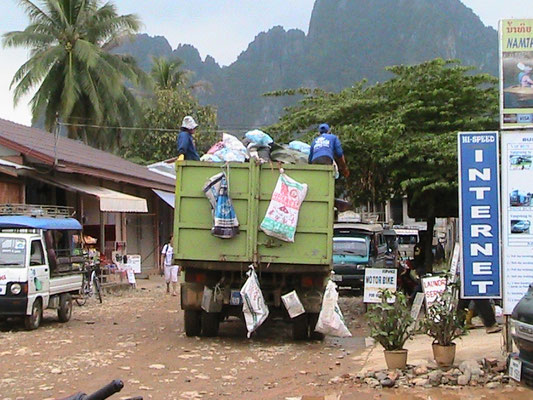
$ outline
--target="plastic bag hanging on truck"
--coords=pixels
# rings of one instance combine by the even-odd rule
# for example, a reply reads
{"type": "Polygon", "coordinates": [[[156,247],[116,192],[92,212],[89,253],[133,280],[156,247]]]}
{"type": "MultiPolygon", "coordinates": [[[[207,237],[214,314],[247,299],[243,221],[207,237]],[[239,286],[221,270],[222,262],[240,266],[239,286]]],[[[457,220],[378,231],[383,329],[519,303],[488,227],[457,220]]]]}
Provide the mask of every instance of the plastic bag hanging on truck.
{"type": "Polygon", "coordinates": [[[228,187],[226,179],[224,175],[221,180],[220,190],[216,200],[216,204],[214,212],[214,225],[212,229],[212,234],[217,237],[227,239],[235,237],[239,232],[239,223],[231,200],[228,193],[228,187]]]}
{"type": "Polygon", "coordinates": [[[279,177],[268,208],[260,227],[267,235],[274,237],[287,242],[294,242],[295,235],[300,207],[306,196],[308,187],[306,184],[302,184],[294,180],[282,172],[279,177]]]}
{"type": "Polygon", "coordinates": [[[290,318],[294,318],[305,313],[305,310],[295,290],[294,290],[280,297],[281,298],[290,317],[290,318]]]}
{"type": "Polygon", "coordinates": [[[243,312],[245,319],[248,332],[247,337],[250,338],[251,334],[266,320],[269,314],[269,309],[265,302],[254,267],[251,264],[247,273],[248,277],[240,292],[243,303],[243,312]]]}
{"type": "Polygon", "coordinates": [[[344,318],[338,304],[338,294],[335,283],[330,280],[326,287],[321,309],[315,329],[315,331],[327,335],[342,337],[350,337],[352,336],[345,324],[344,318]]]}

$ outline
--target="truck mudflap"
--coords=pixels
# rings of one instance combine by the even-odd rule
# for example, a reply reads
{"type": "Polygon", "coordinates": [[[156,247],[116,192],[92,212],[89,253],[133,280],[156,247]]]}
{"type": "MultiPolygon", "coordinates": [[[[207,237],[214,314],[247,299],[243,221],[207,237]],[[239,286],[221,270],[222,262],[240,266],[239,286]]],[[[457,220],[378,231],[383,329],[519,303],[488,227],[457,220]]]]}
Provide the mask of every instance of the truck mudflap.
{"type": "Polygon", "coordinates": [[[200,283],[192,282],[182,282],[181,285],[180,295],[181,297],[181,310],[201,310],[202,298],[203,298],[204,284],[200,283]]]}
{"type": "Polygon", "coordinates": [[[308,289],[309,290],[301,289],[297,290],[297,293],[304,308],[307,313],[319,313],[321,309],[322,302],[323,296],[323,289],[322,291],[316,288],[308,289]]]}

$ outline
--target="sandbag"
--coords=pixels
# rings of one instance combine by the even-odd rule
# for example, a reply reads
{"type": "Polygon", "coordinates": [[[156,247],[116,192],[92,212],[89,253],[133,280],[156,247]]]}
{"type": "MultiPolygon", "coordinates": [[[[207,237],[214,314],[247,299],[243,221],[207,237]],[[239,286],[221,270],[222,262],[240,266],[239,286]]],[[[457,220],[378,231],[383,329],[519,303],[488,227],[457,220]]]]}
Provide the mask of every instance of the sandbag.
{"type": "Polygon", "coordinates": [[[306,196],[308,188],[307,184],[302,184],[294,180],[284,173],[281,173],[279,177],[268,208],[260,227],[267,235],[274,237],[287,242],[294,242],[295,233],[298,221],[299,209],[306,196]]]}
{"type": "Polygon", "coordinates": [[[259,282],[253,265],[250,265],[249,270],[247,273],[248,277],[240,292],[243,303],[243,312],[248,332],[247,337],[250,338],[251,334],[266,320],[269,314],[269,310],[266,304],[260,288],[259,282]]]}
{"type": "Polygon", "coordinates": [[[338,294],[335,283],[330,280],[327,285],[325,291],[321,309],[315,329],[315,331],[326,335],[341,337],[350,337],[352,336],[345,324],[344,318],[338,304],[338,294]]]}
{"type": "Polygon", "coordinates": [[[261,146],[266,146],[272,143],[273,139],[267,134],[259,130],[255,129],[250,131],[245,134],[245,138],[254,143],[261,146]]]}
{"type": "Polygon", "coordinates": [[[305,313],[305,309],[298,296],[296,291],[294,290],[282,296],[280,296],[289,314],[290,318],[294,318],[305,313]]]}

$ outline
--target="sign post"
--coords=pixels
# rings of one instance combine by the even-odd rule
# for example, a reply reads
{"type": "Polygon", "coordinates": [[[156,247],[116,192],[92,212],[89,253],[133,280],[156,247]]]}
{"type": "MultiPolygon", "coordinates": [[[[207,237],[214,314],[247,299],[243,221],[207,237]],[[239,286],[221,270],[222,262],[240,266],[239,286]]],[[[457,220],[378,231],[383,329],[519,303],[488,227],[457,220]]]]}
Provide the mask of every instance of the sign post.
{"type": "Polygon", "coordinates": [[[461,298],[468,299],[501,298],[500,238],[499,175],[499,164],[498,159],[499,141],[497,132],[460,132],[458,136],[459,176],[459,202],[461,258],[461,298]]]}

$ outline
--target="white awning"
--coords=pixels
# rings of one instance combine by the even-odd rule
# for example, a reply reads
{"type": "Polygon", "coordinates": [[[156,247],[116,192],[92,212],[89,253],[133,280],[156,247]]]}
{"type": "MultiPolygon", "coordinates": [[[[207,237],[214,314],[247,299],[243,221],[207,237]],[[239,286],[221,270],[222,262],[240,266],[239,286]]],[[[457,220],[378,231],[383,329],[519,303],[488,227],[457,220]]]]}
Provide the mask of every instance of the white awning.
{"type": "Polygon", "coordinates": [[[173,193],[160,190],[152,189],[161,199],[171,207],[174,208],[175,206],[175,194],[173,193]]]}
{"type": "Polygon", "coordinates": [[[100,210],[106,212],[137,212],[142,213],[148,211],[146,200],[141,198],[98,186],[88,184],[63,178],[48,178],[50,177],[43,178],[39,178],[56,186],[62,187],[67,190],[76,191],[97,197],[100,202],[100,210]]]}
{"type": "Polygon", "coordinates": [[[0,159],[0,165],[17,169],[26,169],[30,170],[34,168],[29,167],[16,163],[2,159],[0,159]]]}

